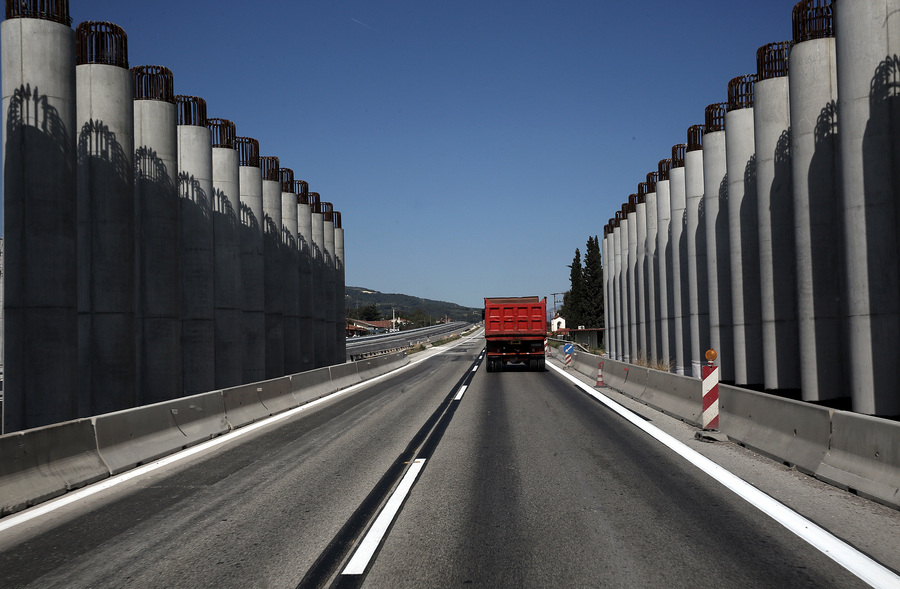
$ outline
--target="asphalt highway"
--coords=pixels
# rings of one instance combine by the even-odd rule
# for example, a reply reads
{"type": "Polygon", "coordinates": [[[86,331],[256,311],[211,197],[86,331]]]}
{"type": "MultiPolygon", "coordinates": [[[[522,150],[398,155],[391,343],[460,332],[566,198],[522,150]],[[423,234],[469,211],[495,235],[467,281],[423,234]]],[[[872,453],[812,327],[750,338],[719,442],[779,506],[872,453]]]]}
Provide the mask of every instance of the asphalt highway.
{"type": "MultiPolygon", "coordinates": [[[[356,388],[235,439],[0,532],[0,584],[4,587],[602,587],[866,587],[861,579],[594,398],[554,370],[538,373],[516,369],[488,374],[481,362],[484,339],[475,337],[433,356],[418,353],[404,370],[356,388]],[[378,517],[395,508],[395,517],[378,517]]],[[[874,509],[888,527],[894,512],[874,509]]]]}

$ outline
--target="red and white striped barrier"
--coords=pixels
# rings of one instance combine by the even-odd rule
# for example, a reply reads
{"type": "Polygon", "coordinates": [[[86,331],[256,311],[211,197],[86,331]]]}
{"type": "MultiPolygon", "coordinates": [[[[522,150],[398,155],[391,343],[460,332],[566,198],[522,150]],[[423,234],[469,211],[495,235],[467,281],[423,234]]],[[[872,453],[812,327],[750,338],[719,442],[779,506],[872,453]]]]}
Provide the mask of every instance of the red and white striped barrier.
{"type": "Polygon", "coordinates": [[[551,352],[550,348],[549,341],[548,339],[545,339],[545,344],[544,346],[545,350],[545,354],[546,358],[551,356],[551,352]]]}
{"type": "Polygon", "coordinates": [[[604,387],[605,385],[603,379],[603,368],[604,362],[600,361],[598,366],[598,370],[597,381],[596,387],[604,387]]]}
{"type": "Polygon", "coordinates": [[[719,420],[719,405],[718,401],[719,393],[719,367],[711,364],[702,367],[702,429],[707,430],[718,430],[719,420]]]}

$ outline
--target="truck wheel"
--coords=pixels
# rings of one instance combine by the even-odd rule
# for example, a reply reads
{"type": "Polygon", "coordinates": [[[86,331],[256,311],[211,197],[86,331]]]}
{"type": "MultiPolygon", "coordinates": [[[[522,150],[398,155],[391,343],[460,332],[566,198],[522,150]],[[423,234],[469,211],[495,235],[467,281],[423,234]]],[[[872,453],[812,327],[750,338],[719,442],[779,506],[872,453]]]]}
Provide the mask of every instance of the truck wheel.
{"type": "Polygon", "coordinates": [[[545,358],[540,358],[542,359],[538,359],[538,372],[542,372],[546,371],[545,362],[545,358]]]}
{"type": "Polygon", "coordinates": [[[493,372],[493,360],[489,358],[487,358],[485,364],[487,373],[488,372],[493,372]]]}

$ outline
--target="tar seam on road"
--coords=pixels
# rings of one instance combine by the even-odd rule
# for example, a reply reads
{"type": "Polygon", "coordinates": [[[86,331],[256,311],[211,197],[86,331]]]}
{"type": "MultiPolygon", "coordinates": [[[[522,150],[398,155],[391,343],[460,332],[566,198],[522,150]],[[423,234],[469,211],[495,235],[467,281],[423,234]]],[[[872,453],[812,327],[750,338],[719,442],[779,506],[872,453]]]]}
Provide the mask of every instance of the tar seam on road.
{"type": "Polygon", "coordinates": [[[577,385],[582,390],[617,413],[711,477],[859,578],[873,587],[894,588],[900,587],[900,576],[888,568],[844,542],[819,526],[721,466],[697,452],[655,426],[641,420],[639,416],[554,365],[547,365],[554,370],[577,385]]]}
{"type": "MultiPolygon", "coordinates": [[[[379,522],[378,508],[390,501],[389,493],[403,481],[408,469],[418,460],[422,461],[420,466],[416,466],[416,475],[409,482],[411,488],[443,436],[459,404],[456,398],[459,389],[468,385],[474,374],[474,370],[467,370],[399,456],[322,552],[298,584],[296,589],[307,589],[322,587],[333,577],[349,554],[364,544],[368,533],[379,522]]],[[[383,534],[377,540],[363,566],[356,562],[352,570],[361,572],[349,574],[346,568],[337,575],[331,586],[337,588],[360,587],[371,564],[409,492],[399,499],[396,511],[388,522],[383,534]]],[[[478,367],[482,357],[478,356],[474,368],[478,367]]]]}

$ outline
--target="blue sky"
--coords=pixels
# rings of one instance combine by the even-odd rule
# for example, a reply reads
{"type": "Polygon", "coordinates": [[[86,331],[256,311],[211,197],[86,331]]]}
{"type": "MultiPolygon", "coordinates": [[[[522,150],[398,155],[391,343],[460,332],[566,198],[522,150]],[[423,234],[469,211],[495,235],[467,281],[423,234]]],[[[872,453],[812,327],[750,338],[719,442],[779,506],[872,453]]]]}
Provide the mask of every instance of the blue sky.
{"type": "Polygon", "coordinates": [[[602,235],[603,224],[674,145],[685,141],[688,126],[702,122],[705,105],[725,100],[728,79],[755,71],[756,48],[790,38],[792,1],[723,2],[719,0],[617,2],[549,0],[538,1],[370,0],[239,2],[69,0],[74,26],[85,20],[106,20],[122,26],[128,35],[130,65],[165,65],[174,72],[176,93],[204,97],[210,116],[234,120],[238,134],[258,138],[263,155],[273,155],[342,212],[346,236],[347,284],[476,306],[487,296],[552,295],[569,289],[568,271],[576,246],[583,251],[589,235],[602,235]]]}

